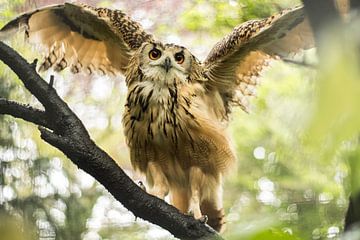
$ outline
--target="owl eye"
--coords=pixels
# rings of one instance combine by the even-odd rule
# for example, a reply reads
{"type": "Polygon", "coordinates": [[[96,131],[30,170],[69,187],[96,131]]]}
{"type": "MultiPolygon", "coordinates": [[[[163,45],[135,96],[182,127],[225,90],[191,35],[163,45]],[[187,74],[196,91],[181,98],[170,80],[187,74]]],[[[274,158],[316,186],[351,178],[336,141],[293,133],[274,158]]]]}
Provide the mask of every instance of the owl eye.
{"type": "Polygon", "coordinates": [[[176,61],[178,64],[182,64],[183,63],[185,58],[183,53],[179,52],[180,53],[176,53],[174,57],[176,61]]]}
{"type": "Polygon", "coordinates": [[[161,54],[160,50],[159,50],[155,48],[153,49],[149,52],[149,58],[152,60],[156,60],[160,58],[161,54]]]}

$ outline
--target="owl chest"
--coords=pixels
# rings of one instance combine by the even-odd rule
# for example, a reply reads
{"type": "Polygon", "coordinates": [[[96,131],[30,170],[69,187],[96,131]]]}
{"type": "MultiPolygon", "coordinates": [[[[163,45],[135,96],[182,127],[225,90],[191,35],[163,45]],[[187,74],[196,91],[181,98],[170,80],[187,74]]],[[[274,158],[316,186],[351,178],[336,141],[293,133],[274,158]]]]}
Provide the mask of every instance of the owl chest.
{"type": "Polygon", "coordinates": [[[183,96],[181,92],[176,88],[158,88],[153,86],[141,85],[137,85],[129,91],[127,98],[123,120],[125,131],[125,135],[130,146],[142,147],[150,144],[155,145],[162,146],[166,145],[175,146],[179,140],[184,138],[185,135],[190,135],[189,130],[189,126],[194,123],[195,118],[191,113],[190,107],[191,109],[190,101],[187,96],[183,96]]]}

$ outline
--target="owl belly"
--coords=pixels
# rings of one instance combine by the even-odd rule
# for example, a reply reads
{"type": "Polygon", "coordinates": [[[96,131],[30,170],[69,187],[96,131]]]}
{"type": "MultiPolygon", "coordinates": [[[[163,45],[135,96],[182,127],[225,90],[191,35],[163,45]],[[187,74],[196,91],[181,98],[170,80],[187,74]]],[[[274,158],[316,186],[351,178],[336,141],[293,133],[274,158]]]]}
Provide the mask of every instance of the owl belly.
{"type": "Polygon", "coordinates": [[[186,182],[188,169],[193,166],[199,166],[204,172],[216,174],[226,169],[235,158],[229,141],[224,132],[224,127],[217,123],[217,119],[210,119],[209,115],[206,111],[206,106],[192,105],[189,100],[189,96],[176,93],[167,90],[162,92],[158,92],[155,100],[153,99],[154,93],[146,89],[140,89],[149,94],[141,97],[138,95],[131,97],[131,91],[126,105],[123,119],[125,134],[130,150],[131,161],[133,166],[146,174],[147,164],[152,161],[159,163],[170,182],[186,182]]]}

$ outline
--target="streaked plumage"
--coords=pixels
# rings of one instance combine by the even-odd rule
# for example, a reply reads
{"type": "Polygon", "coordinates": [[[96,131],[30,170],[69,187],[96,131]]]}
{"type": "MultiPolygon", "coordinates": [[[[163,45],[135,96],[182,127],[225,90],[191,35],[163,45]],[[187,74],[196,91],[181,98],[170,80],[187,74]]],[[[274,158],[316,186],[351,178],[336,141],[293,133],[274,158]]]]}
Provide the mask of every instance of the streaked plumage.
{"type": "Polygon", "coordinates": [[[162,198],[169,194],[172,204],[185,213],[191,211],[197,219],[206,214],[209,218],[208,223],[218,231],[222,228],[224,217],[222,202],[222,178],[237,158],[226,130],[232,105],[238,105],[247,112],[248,106],[248,96],[255,96],[255,89],[258,84],[258,76],[271,59],[281,57],[313,46],[312,32],[301,7],[283,11],[266,19],[249,21],[238,26],[232,32],[217,43],[203,63],[199,62],[186,48],[172,44],[164,44],[155,40],[152,35],[145,33],[139,24],[131,20],[122,11],[103,8],[94,8],[86,5],[67,3],[63,5],[51,6],[25,14],[7,24],[0,32],[0,37],[6,35],[8,31],[24,27],[29,41],[43,46],[48,54],[38,70],[45,70],[51,67],[59,71],[69,66],[74,73],[82,71],[125,75],[128,91],[123,120],[125,134],[130,150],[132,166],[147,176],[150,193],[162,198]]]}

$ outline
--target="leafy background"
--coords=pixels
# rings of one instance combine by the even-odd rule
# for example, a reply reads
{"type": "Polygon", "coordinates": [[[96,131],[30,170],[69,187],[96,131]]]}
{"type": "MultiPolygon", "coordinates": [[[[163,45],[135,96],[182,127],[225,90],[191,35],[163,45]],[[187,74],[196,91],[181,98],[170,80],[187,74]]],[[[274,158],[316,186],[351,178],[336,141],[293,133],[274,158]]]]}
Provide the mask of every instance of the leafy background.
{"type": "MultiPolygon", "coordinates": [[[[342,231],[348,196],[351,191],[358,192],[359,160],[358,135],[360,124],[360,115],[356,103],[360,102],[359,57],[355,44],[359,37],[353,35],[355,29],[345,29],[346,34],[332,34],[324,44],[324,49],[331,49],[318,64],[314,49],[294,56],[297,60],[319,65],[319,72],[311,68],[282,62],[273,62],[269,68],[263,72],[257,98],[252,99],[252,109],[249,115],[235,108],[229,128],[233,137],[238,157],[237,168],[227,176],[225,184],[224,201],[227,214],[227,228],[224,234],[225,239],[337,239],[342,231]]],[[[0,114],[0,239],[88,239],[166,239],[173,238],[167,231],[135,217],[112,198],[110,194],[90,176],[78,169],[58,151],[41,141],[36,126],[0,114]]],[[[300,4],[297,0],[236,0],[138,1],[94,1],[85,1],[92,5],[122,9],[162,41],[178,43],[187,47],[202,60],[216,42],[238,24],[250,19],[266,17],[282,9],[300,4]]],[[[127,149],[122,132],[121,117],[126,90],[123,76],[113,78],[96,76],[72,75],[66,71],[59,74],[48,72],[43,74],[44,79],[49,79],[51,74],[55,74],[55,88],[84,122],[94,140],[112,156],[133,179],[142,178],[131,170],[127,149]]],[[[0,97],[40,106],[24,88],[16,77],[5,65],[0,64],[0,97]]],[[[10,1],[0,0],[0,27],[23,11],[63,1],[26,1],[22,0],[10,1]]],[[[25,42],[22,34],[17,34],[6,41],[30,61],[41,56],[37,47],[31,47],[25,42]]]]}

